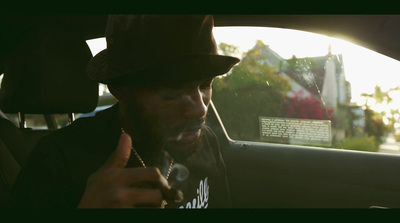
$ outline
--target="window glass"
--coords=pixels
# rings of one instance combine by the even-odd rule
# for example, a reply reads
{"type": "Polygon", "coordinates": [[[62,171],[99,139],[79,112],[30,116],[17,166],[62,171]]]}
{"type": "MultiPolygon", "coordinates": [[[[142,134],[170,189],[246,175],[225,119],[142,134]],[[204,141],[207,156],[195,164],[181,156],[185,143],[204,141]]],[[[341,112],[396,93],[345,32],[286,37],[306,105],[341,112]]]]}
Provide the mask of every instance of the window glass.
{"type": "Polygon", "coordinates": [[[399,127],[400,83],[392,80],[400,68],[400,62],[377,53],[345,41],[307,32],[285,29],[254,27],[215,27],[214,34],[221,54],[239,57],[242,61],[227,74],[215,79],[213,87],[213,102],[231,139],[239,140],[314,146],[375,152],[397,153],[399,149],[400,133],[399,127]]]}
{"type": "MultiPolygon", "coordinates": [[[[85,114],[75,114],[75,118],[77,118],[94,115],[97,112],[109,107],[117,101],[110,93],[106,85],[102,84],[99,84],[99,99],[97,108],[92,112],[85,114]]],[[[35,114],[25,114],[25,124],[26,128],[37,130],[49,129],[48,123],[46,121],[46,117],[41,114],[33,115],[35,114]]],[[[97,38],[86,41],[93,55],[95,55],[102,50],[106,48],[106,43],[105,38],[97,38]]],[[[55,114],[48,117],[48,121],[55,123],[49,125],[56,125],[56,128],[61,128],[69,125],[69,119],[68,114],[55,114]]],[[[8,119],[19,128],[19,121],[18,114],[5,114],[0,109],[0,117],[8,119]]],[[[3,74],[0,74],[0,86],[3,76],[3,74]]]]}
{"type": "MultiPolygon", "coordinates": [[[[48,129],[48,128],[44,115],[40,114],[26,114],[24,115],[25,121],[25,128],[27,128],[35,130],[44,130],[48,129]]],[[[10,113],[11,114],[6,113],[8,114],[4,114],[8,120],[10,120],[15,126],[20,127],[18,114],[10,113]]]]}
{"type": "Polygon", "coordinates": [[[69,125],[69,118],[68,114],[54,114],[54,116],[57,126],[57,128],[61,128],[66,126],[69,125]]]}
{"type": "Polygon", "coordinates": [[[45,130],[43,129],[48,129],[48,128],[47,124],[43,115],[35,114],[26,114],[25,117],[25,123],[27,128],[31,128],[37,130],[41,130],[39,129],[45,130]]]}
{"type": "MultiPolygon", "coordinates": [[[[107,85],[101,84],[100,82],[99,87],[99,99],[98,106],[95,112],[97,112],[114,104],[118,101],[117,100],[109,91],[107,85]]],[[[106,41],[104,37],[100,38],[99,38],[88,40],[86,41],[90,49],[93,56],[94,56],[106,48],[106,41]]]]}
{"type": "MultiPolygon", "coordinates": [[[[25,120],[25,125],[28,129],[29,128],[37,130],[41,130],[48,129],[45,119],[43,115],[39,115],[27,114],[24,116],[25,120]]],[[[14,125],[18,127],[20,127],[18,114],[13,114],[3,113],[0,109],[0,117],[3,118],[10,120],[14,125]]],[[[0,86],[3,78],[3,74],[1,74],[0,77],[0,86]]]]}

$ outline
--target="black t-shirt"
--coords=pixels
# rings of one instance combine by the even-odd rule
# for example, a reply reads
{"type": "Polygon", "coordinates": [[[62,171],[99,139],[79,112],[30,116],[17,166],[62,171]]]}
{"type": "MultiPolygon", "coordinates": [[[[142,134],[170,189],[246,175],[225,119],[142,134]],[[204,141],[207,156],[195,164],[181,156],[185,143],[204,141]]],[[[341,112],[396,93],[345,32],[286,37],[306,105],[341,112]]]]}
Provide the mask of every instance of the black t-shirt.
{"type": "MultiPolygon", "coordinates": [[[[87,178],[104,164],[112,152],[116,149],[121,132],[118,119],[118,107],[116,105],[92,117],[78,119],[69,126],[56,131],[41,139],[31,153],[28,159],[23,165],[20,173],[14,185],[11,195],[11,207],[29,207],[33,208],[52,207],[59,207],[74,208],[78,205],[85,189],[87,178]]],[[[206,128],[202,130],[203,144],[199,153],[191,157],[185,164],[189,171],[189,176],[180,186],[184,195],[184,201],[179,203],[168,202],[167,208],[220,208],[230,207],[231,203],[224,163],[221,156],[217,139],[210,128],[206,128]]],[[[134,166],[141,166],[137,162],[134,166]]]]}

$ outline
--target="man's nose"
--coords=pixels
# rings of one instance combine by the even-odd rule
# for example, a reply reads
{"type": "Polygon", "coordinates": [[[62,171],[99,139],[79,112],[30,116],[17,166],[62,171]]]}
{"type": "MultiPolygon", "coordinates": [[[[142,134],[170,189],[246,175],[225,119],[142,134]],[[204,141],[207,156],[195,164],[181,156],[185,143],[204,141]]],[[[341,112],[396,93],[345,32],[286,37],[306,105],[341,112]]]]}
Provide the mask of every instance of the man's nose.
{"type": "Polygon", "coordinates": [[[201,118],[205,117],[208,108],[207,104],[208,104],[202,92],[198,89],[194,89],[189,92],[186,93],[184,97],[185,102],[184,103],[183,115],[188,118],[201,118]]]}

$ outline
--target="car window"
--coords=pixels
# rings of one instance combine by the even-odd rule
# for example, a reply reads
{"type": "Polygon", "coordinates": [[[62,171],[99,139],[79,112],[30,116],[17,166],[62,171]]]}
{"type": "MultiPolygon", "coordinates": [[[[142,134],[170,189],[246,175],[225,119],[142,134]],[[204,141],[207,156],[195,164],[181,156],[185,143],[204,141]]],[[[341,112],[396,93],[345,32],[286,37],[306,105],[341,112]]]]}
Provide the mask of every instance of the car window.
{"type": "MultiPolygon", "coordinates": [[[[92,116],[93,115],[97,112],[105,109],[109,107],[117,102],[117,99],[112,95],[108,89],[107,85],[100,83],[99,84],[99,100],[97,108],[92,112],[87,114],[78,114],[77,118],[78,117],[92,116]]],[[[106,41],[104,37],[100,38],[91,39],[86,41],[90,49],[93,56],[97,54],[106,48],[106,41]]]]}
{"type": "MultiPolygon", "coordinates": [[[[383,55],[346,41],[317,34],[295,30],[259,27],[214,27],[214,34],[221,54],[239,57],[242,61],[227,74],[214,80],[213,89],[213,102],[230,138],[236,140],[299,145],[308,145],[321,147],[398,154],[400,145],[400,114],[398,106],[400,102],[400,85],[392,77],[400,67],[400,62],[383,55]]],[[[115,103],[116,99],[110,93],[106,85],[99,84],[99,103],[95,111],[89,114],[74,114],[78,117],[89,116],[115,103]]],[[[27,126],[36,129],[47,129],[44,115],[26,115],[27,126]]],[[[94,55],[106,48],[105,38],[98,38],[86,41],[94,55]]],[[[58,128],[68,125],[68,115],[55,115],[58,128]]],[[[18,126],[18,114],[1,114],[12,121],[18,126]]]]}
{"type": "MultiPolygon", "coordinates": [[[[26,114],[24,115],[25,123],[24,127],[36,130],[44,130],[49,129],[49,122],[51,122],[53,126],[55,124],[54,128],[59,128],[67,126],[69,122],[68,114],[57,114],[50,116],[51,115],[46,116],[42,114],[26,114]]],[[[0,117],[6,119],[10,120],[15,126],[19,127],[20,125],[20,119],[18,114],[14,113],[5,113],[0,110],[0,117]]],[[[3,74],[1,74],[0,77],[0,86],[3,78],[3,74]]]]}
{"type": "Polygon", "coordinates": [[[213,102],[230,138],[236,140],[315,146],[326,148],[357,150],[371,152],[380,152],[397,153],[399,149],[400,133],[399,127],[400,82],[394,81],[393,77],[400,68],[400,62],[349,42],[313,33],[286,29],[254,27],[215,27],[214,34],[221,54],[239,57],[242,61],[227,74],[215,79],[213,86],[213,102]]]}
{"type": "MultiPolygon", "coordinates": [[[[213,102],[230,138],[234,140],[239,140],[297,145],[317,146],[323,148],[345,149],[372,152],[379,152],[395,154],[399,153],[400,139],[399,111],[400,99],[400,82],[393,81],[392,77],[400,67],[400,62],[370,50],[346,41],[314,33],[288,29],[257,27],[214,27],[214,34],[221,54],[236,56],[242,60],[227,74],[214,80],[213,87],[213,102]]],[[[99,38],[86,41],[94,55],[106,48],[105,38],[99,38]]],[[[100,84],[100,98],[104,98],[99,106],[109,105],[116,102],[105,86],[100,84]],[[111,101],[103,100],[107,97],[113,98],[111,101]]]]}

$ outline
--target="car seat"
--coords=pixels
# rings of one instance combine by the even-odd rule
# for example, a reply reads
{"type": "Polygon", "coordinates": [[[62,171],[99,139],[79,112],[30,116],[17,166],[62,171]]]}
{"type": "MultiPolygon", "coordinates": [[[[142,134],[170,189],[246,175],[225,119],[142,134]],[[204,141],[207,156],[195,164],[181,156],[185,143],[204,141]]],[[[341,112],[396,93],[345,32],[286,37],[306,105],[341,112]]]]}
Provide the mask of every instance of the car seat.
{"type": "Polygon", "coordinates": [[[85,74],[85,68],[88,61],[92,56],[89,48],[84,39],[72,31],[54,27],[44,27],[31,30],[15,47],[5,68],[0,90],[0,108],[3,113],[19,114],[19,126],[4,118],[0,118],[0,207],[6,207],[13,184],[25,160],[40,138],[54,130],[34,130],[24,125],[24,114],[42,114],[46,115],[59,114],[68,114],[72,123],[74,113],[85,113],[93,111],[97,107],[98,97],[98,83],[89,80],[85,74]]]}

